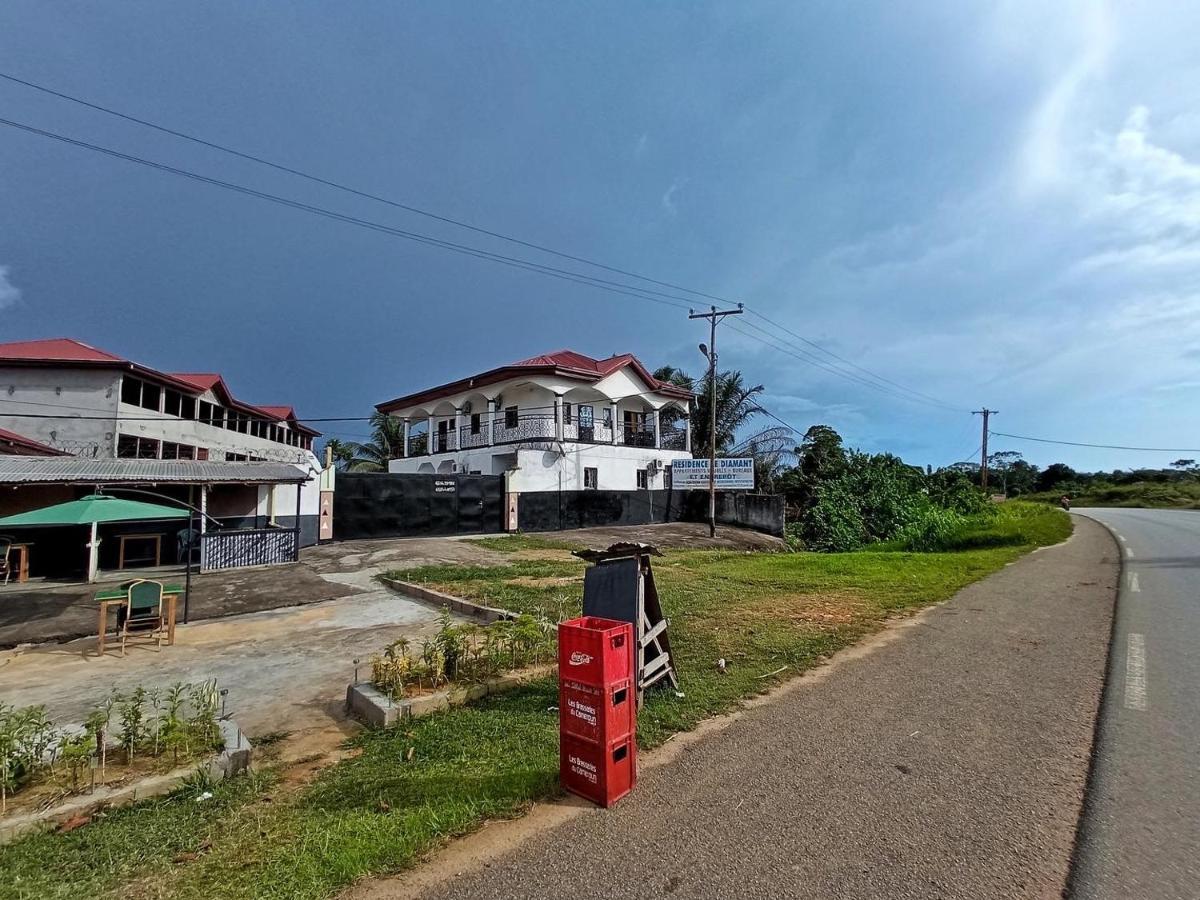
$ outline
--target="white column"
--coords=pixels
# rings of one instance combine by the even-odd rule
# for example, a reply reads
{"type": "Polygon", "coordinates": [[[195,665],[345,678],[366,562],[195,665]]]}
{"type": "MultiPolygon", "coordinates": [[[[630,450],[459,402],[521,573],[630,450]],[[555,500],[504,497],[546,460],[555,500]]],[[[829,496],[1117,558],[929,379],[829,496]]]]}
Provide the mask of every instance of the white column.
{"type": "Polygon", "coordinates": [[[562,395],[556,394],[554,402],[555,424],[555,439],[561,443],[564,437],[563,416],[563,400],[562,395]]]}
{"type": "Polygon", "coordinates": [[[683,418],[683,422],[685,434],[685,451],[690,453],[692,449],[692,440],[691,425],[690,410],[687,415],[683,418]]]}
{"type": "Polygon", "coordinates": [[[658,409],[652,410],[652,423],[654,438],[654,447],[661,450],[660,416],[660,413],[658,409]]]}
{"type": "Polygon", "coordinates": [[[406,417],[402,419],[402,440],[403,442],[401,458],[407,458],[409,454],[410,428],[410,419],[406,417]]]}
{"type": "Polygon", "coordinates": [[[435,451],[436,430],[435,427],[435,418],[432,414],[428,416],[427,454],[432,455],[435,451]]]}
{"type": "Polygon", "coordinates": [[[491,447],[494,443],[494,433],[496,406],[496,401],[493,399],[488,399],[488,409],[486,426],[487,428],[487,446],[491,447]]]}
{"type": "Polygon", "coordinates": [[[451,445],[450,449],[454,450],[461,449],[462,408],[456,405],[454,417],[454,433],[451,441],[451,445]]]}
{"type": "Polygon", "coordinates": [[[201,485],[200,492],[200,520],[199,531],[201,535],[205,534],[207,529],[207,507],[208,485],[201,485]]]}
{"type": "Polygon", "coordinates": [[[617,444],[618,422],[618,415],[617,400],[610,401],[610,416],[611,420],[610,439],[611,444],[617,444]]]}

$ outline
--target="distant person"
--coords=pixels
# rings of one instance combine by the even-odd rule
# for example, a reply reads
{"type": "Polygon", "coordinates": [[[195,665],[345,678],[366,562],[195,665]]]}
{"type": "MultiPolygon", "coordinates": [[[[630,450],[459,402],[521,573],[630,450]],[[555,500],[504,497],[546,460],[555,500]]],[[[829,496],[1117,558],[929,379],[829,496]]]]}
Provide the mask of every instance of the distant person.
{"type": "Polygon", "coordinates": [[[1060,500],[1060,504],[1063,509],[1070,512],[1070,504],[1071,502],[1069,496],[1063,495],[1060,500]]]}

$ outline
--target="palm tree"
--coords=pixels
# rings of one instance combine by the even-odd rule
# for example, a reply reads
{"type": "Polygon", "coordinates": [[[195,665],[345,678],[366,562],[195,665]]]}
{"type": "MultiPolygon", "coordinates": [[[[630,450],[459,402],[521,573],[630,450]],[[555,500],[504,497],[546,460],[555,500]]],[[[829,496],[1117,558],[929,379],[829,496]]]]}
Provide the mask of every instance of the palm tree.
{"type": "Polygon", "coordinates": [[[332,457],[333,464],[337,469],[345,470],[354,458],[354,444],[335,438],[329,438],[325,444],[325,449],[332,457]]]}
{"type": "MultiPolygon", "coordinates": [[[[735,436],[751,419],[765,412],[756,400],[764,390],[762,384],[747,388],[739,370],[728,370],[716,374],[716,451],[718,455],[728,452],[736,443],[735,436]]],[[[711,409],[713,392],[711,378],[707,374],[695,388],[696,398],[692,422],[694,454],[698,457],[708,456],[712,442],[711,409]]]]}
{"type": "Polygon", "coordinates": [[[347,443],[353,454],[347,465],[348,471],[363,472],[386,472],[389,460],[403,457],[403,425],[400,419],[377,411],[370,418],[372,429],[372,440],[367,443],[347,443]]]}

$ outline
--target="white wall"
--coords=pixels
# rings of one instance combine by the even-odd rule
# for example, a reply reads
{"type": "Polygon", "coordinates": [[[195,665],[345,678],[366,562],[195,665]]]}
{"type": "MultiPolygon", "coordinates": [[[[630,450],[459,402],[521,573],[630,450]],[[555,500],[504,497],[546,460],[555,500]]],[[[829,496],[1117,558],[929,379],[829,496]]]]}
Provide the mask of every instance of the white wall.
{"type": "Polygon", "coordinates": [[[102,370],[14,367],[0,369],[0,427],[40,442],[74,451],[86,444],[97,444],[101,457],[115,454],[115,421],[119,395],[119,374],[110,370],[102,370]],[[56,416],[51,419],[25,418],[20,413],[56,416]],[[105,416],[100,420],[80,417],[105,416]]]}

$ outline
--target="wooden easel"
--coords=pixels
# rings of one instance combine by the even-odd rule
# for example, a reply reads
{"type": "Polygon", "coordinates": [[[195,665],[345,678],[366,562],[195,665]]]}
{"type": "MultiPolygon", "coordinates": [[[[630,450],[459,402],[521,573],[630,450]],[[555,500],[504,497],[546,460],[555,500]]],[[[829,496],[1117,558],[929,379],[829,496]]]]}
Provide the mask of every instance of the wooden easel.
{"type": "Polygon", "coordinates": [[[633,623],[636,635],[634,667],[636,672],[638,702],[640,707],[646,689],[657,683],[668,682],[677,690],[678,681],[667,631],[668,621],[663,614],[650,563],[650,556],[662,556],[654,546],[637,543],[617,543],[604,550],[579,550],[573,554],[594,564],[585,574],[583,614],[633,623]]]}

